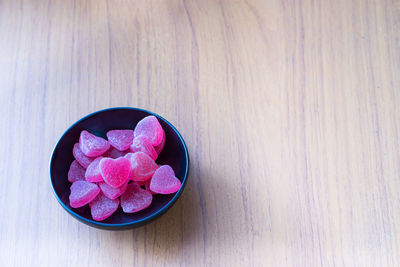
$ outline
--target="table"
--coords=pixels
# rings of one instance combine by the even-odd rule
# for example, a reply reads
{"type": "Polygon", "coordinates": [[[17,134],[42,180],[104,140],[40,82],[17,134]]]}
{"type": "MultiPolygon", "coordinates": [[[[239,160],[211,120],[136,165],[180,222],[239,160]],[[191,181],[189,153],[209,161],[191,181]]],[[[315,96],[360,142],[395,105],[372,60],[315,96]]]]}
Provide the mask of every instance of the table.
{"type": "Polygon", "coordinates": [[[400,266],[400,160],[399,145],[400,123],[400,2],[387,0],[288,1],[229,0],[139,0],[135,1],[1,0],[0,5],[0,175],[0,262],[5,266],[400,266]],[[141,107],[158,113],[173,123],[184,137],[190,150],[191,170],[187,186],[181,198],[167,214],[147,226],[130,231],[112,232],[90,228],[68,215],[57,202],[51,190],[48,174],[48,163],[53,146],[67,128],[84,115],[105,108],[118,106],[141,107]]]}

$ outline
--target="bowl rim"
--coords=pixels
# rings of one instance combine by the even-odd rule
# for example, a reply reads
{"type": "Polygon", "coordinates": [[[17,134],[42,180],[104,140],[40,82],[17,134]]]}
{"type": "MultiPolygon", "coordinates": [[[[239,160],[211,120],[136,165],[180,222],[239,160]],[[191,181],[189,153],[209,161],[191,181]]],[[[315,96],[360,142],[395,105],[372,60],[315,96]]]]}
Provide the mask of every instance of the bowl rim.
{"type": "Polygon", "coordinates": [[[185,142],[183,138],[177,129],[167,120],[161,116],[145,109],[133,107],[114,107],[100,110],[91,113],[83,117],[74,123],[69,127],[64,132],[57,142],[52,151],[49,163],[49,172],[50,182],[53,193],[60,204],[65,210],[76,218],[83,221],[90,225],[92,224],[96,226],[100,227],[104,229],[121,228],[121,227],[138,226],[148,223],[155,219],[159,217],[169,209],[175,203],[182,193],[186,184],[188,176],[190,163],[188,150],[185,142]],[[179,138],[183,145],[185,155],[186,165],[185,173],[182,182],[180,189],[177,191],[172,199],[158,211],[144,218],[132,222],[115,224],[105,223],[86,218],[78,214],[68,207],[63,203],[55,190],[52,179],[51,167],[53,164],[54,157],[54,153],[56,149],[60,142],[69,131],[79,123],[89,118],[101,113],[113,110],[125,110],[133,110],[140,111],[153,115],[162,120],[166,123],[172,128],[179,138]]]}

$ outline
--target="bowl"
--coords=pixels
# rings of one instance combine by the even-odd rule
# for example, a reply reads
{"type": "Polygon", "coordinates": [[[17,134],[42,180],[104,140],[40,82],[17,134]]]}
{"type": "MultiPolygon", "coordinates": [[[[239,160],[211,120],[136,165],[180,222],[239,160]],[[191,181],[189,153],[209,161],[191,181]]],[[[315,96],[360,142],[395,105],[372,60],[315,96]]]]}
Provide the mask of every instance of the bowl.
{"type": "Polygon", "coordinates": [[[187,179],[189,170],[189,159],[187,147],[182,137],[175,127],[165,119],[160,116],[149,111],[137,108],[125,107],[111,108],[95,112],[84,117],[68,128],[57,143],[52,153],[49,168],[51,185],[56,198],[61,205],[68,213],[81,222],[93,227],[109,230],[121,230],[135,228],[146,224],[159,217],[163,214],[175,203],[182,193],[184,189],[187,179]],[[81,130],[86,130],[98,136],[106,138],[106,132],[113,129],[133,129],[140,120],[149,115],[153,115],[157,117],[166,134],[166,138],[165,147],[155,162],[160,165],[168,164],[174,169],[176,177],[181,181],[182,185],[177,193],[166,195],[157,194],[153,196],[152,204],[147,208],[139,212],[129,214],[122,211],[121,207],[112,215],[108,218],[102,221],[96,221],[92,219],[90,211],[89,204],[77,209],[73,208],[69,205],[69,196],[71,183],[67,180],[67,176],[70,165],[74,159],[72,152],[73,145],[78,142],[81,130]]]}

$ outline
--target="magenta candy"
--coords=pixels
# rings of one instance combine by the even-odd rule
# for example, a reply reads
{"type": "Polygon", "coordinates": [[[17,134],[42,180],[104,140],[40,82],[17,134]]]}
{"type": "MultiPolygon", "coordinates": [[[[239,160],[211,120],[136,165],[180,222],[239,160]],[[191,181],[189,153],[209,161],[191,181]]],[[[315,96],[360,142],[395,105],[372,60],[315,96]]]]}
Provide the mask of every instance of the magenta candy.
{"type": "Polygon", "coordinates": [[[158,167],[157,165],[151,157],[146,154],[142,152],[138,152],[134,153],[129,153],[124,157],[129,160],[131,169],[130,174],[130,179],[137,182],[141,181],[145,181],[151,177],[158,167]]]}
{"type": "Polygon", "coordinates": [[[162,140],[160,144],[154,147],[155,150],[158,156],[161,153],[164,147],[166,139],[165,131],[163,129],[163,135],[162,140]]]}
{"type": "Polygon", "coordinates": [[[141,188],[138,184],[134,183],[129,183],[131,184],[128,184],[127,188],[124,194],[123,193],[120,199],[121,201],[121,206],[124,212],[128,213],[132,213],[137,212],[146,208],[151,205],[152,199],[152,194],[146,190],[141,188]]]}
{"type": "Polygon", "coordinates": [[[106,183],[104,182],[100,182],[99,185],[100,188],[103,193],[107,198],[111,199],[115,199],[117,198],[124,193],[127,187],[128,183],[129,182],[127,182],[120,187],[116,188],[112,187],[106,183]]]}
{"type": "Polygon", "coordinates": [[[104,220],[112,215],[118,208],[119,204],[119,200],[117,199],[110,199],[105,196],[101,193],[99,194],[98,194],[96,198],[91,202],[89,204],[91,211],[92,218],[97,221],[101,221],[104,220]]]}
{"type": "Polygon", "coordinates": [[[79,143],[76,143],[73,148],[73,155],[80,165],[86,169],[95,158],[89,157],[88,157],[81,151],[79,143]]]}
{"type": "Polygon", "coordinates": [[[75,181],[71,186],[71,193],[69,197],[71,207],[76,208],[82,207],[90,202],[99,194],[100,190],[100,189],[96,184],[85,181],[75,181]]]}
{"type": "Polygon", "coordinates": [[[72,183],[81,180],[85,180],[85,170],[75,159],[71,164],[68,173],[68,181],[72,183]]]}
{"type": "Polygon", "coordinates": [[[154,192],[162,194],[169,194],[174,193],[178,191],[181,185],[181,183],[179,179],[175,177],[175,174],[172,168],[168,165],[163,165],[158,168],[152,176],[149,189],[154,192]]]}
{"type": "Polygon", "coordinates": [[[99,164],[101,160],[104,157],[98,157],[90,164],[86,170],[85,175],[85,177],[86,181],[91,182],[99,182],[103,181],[103,178],[101,174],[99,164]]]}
{"type": "Polygon", "coordinates": [[[110,145],[108,141],[100,137],[94,135],[85,130],[83,130],[80,135],[80,137],[79,142],[81,151],[87,156],[90,157],[96,157],[101,155],[109,149],[110,145]]]}
{"type": "Polygon", "coordinates": [[[130,173],[131,165],[128,159],[122,157],[117,159],[105,158],[101,159],[100,164],[100,168],[101,174],[105,182],[112,187],[117,188],[123,185],[129,178],[130,173]]]}
{"type": "Polygon", "coordinates": [[[130,146],[131,145],[134,138],[134,131],[132,130],[111,130],[106,133],[109,142],[112,146],[121,151],[127,150],[130,146]]]}
{"type": "Polygon", "coordinates": [[[133,153],[138,152],[142,152],[148,155],[154,160],[156,160],[158,156],[158,155],[154,148],[148,141],[148,139],[143,136],[139,136],[135,138],[134,139],[132,144],[130,147],[130,151],[133,153]]]}
{"type": "Polygon", "coordinates": [[[110,149],[105,152],[102,156],[105,157],[113,158],[114,159],[125,156],[126,154],[130,152],[130,150],[119,151],[119,150],[111,146],[110,149]]]}
{"type": "Polygon", "coordinates": [[[151,115],[144,118],[140,121],[138,123],[135,128],[134,133],[134,137],[143,136],[148,139],[150,143],[154,146],[156,146],[160,144],[162,140],[163,130],[161,126],[156,117],[151,115]]]}

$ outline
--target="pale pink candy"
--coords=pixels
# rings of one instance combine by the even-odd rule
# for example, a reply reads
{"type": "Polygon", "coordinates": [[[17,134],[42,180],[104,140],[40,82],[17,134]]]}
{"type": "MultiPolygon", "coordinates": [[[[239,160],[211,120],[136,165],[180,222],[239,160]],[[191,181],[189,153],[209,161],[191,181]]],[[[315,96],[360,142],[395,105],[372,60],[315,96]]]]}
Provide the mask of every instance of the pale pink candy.
{"type": "Polygon", "coordinates": [[[128,213],[132,213],[137,212],[146,208],[151,205],[152,199],[152,194],[146,190],[141,188],[138,184],[134,183],[130,183],[127,188],[124,194],[123,193],[120,199],[121,201],[121,206],[124,212],[128,213]]]}
{"type": "Polygon", "coordinates": [[[130,147],[130,151],[133,153],[137,152],[141,152],[145,153],[150,156],[153,160],[156,160],[158,156],[158,155],[154,148],[148,141],[148,139],[143,136],[139,136],[135,138],[134,139],[132,144],[130,147]]]}
{"type": "Polygon", "coordinates": [[[80,165],[86,169],[95,158],[91,157],[88,157],[81,151],[79,143],[76,143],[73,148],[73,155],[80,165]]]}
{"type": "Polygon", "coordinates": [[[99,194],[100,190],[100,189],[96,184],[85,181],[75,181],[71,186],[71,193],[69,197],[71,207],[76,208],[82,207],[90,202],[99,194]]]}
{"type": "Polygon", "coordinates": [[[163,165],[158,168],[152,176],[149,189],[154,192],[162,194],[169,194],[177,192],[181,186],[181,183],[179,179],[175,177],[175,174],[172,168],[168,165],[163,165]]]}
{"type": "Polygon", "coordinates": [[[98,182],[103,181],[103,178],[101,174],[99,164],[101,160],[104,157],[98,157],[90,164],[86,170],[85,175],[85,179],[89,182],[98,182]]]}
{"type": "Polygon", "coordinates": [[[131,165],[128,159],[122,157],[117,159],[105,158],[101,159],[100,164],[100,168],[101,174],[105,182],[112,187],[117,188],[121,186],[128,181],[130,173],[131,165]]]}
{"type": "Polygon", "coordinates": [[[150,191],[150,187],[151,179],[150,179],[146,181],[145,182],[145,189],[149,191],[150,193],[154,195],[154,194],[158,194],[157,193],[152,191],[151,189],[150,191]]]}
{"type": "Polygon", "coordinates": [[[127,150],[130,146],[131,145],[134,138],[134,131],[132,130],[111,130],[106,133],[109,142],[112,146],[121,151],[127,150]]]}
{"type": "Polygon", "coordinates": [[[124,193],[127,187],[128,183],[129,182],[127,182],[120,187],[116,188],[111,187],[111,186],[104,182],[100,182],[98,185],[105,196],[110,199],[114,199],[117,198],[124,193]]]}
{"type": "Polygon", "coordinates": [[[112,215],[118,208],[119,204],[119,200],[117,199],[113,199],[113,200],[108,198],[101,193],[92,201],[89,204],[91,211],[92,218],[97,221],[101,221],[104,220],[112,215]]]}
{"type": "Polygon", "coordinates": [[[144,181],[150,178],[156,170],[158,166],[157,165],[151,157],[146,154],[142,152],[138,152],[134,153],[129,153],[124,157],[129,160],[131,169],[130,174],[130,179],[137,182],[144,181]]]}
{"type": "Polygon", "coordinates": [[[164,147],[166,139],[165,131],[163,129],[163,135],[162,140],[160,144],[154,147],[155,150],[158,156],[161,153],[164,147]]]}
{"type": "Polygon", "coordinates": [[[124,151],[120,151],[117,149],[111,146],[110,149],[105,152],[102,156],[105,157],[113,158],[114,159],[125,156],[126,154],[130,152],[130,150],[129,149],[124,151]]]}
{"type": "Polygon", "coordinates": [[[156,146],[160,144],[162,140],[163,129],[162,128],[156,117],[151,115],[144,118],[140,121],[138,123],[135,128],[134,133],[134,137],[142,136],[146,137],[153,146],[156,146]]]}
{"type": "Polygon", "coordinates": [[[81,151],[87,156],[90,157],[96,157],[101,155],[109,149],[110,145],[108,141],[100,137],[94,135],[85,130],[83,130],[80,135],[80,137],[79,142],[81,151]]]}
{"type": "Polygon", "coordinates": [[[68,173],[68,181],[72,183],[81,180],[85,180],[85,169],[77,162],[79,161],[74,160],[71,164],[68,173]]]}

